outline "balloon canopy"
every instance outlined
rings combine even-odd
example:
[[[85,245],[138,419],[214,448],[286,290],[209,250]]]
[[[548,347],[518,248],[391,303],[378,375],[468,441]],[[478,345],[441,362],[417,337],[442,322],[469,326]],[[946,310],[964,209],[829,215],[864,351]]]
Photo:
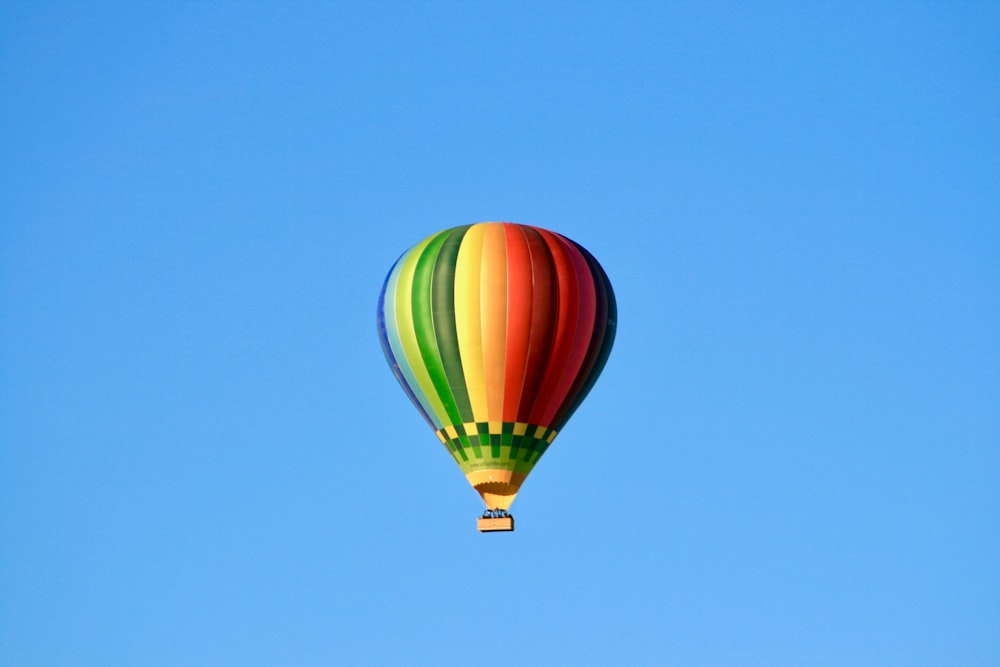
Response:
[[[530,472],[592,387],[606,362],[615,337],[616,301],[606,273],[586,249],[559,234],[536,227],[505,222],[488,222],[452,228],[432,235],[403,254],[389,271],[378,300],[377,329],[386,358],[399,383],[490,510],[507,510]]]

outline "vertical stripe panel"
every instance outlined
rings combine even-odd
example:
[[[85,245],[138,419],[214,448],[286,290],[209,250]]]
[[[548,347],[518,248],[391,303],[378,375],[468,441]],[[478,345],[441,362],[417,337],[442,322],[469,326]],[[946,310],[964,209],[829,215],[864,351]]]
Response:
[[[395,318],[395,291],[401,265],[401,258],[394,265],[387,276],[380,295],[377,310],[377,323],[380,341],[384,353],[394,375],[408,397],[431,427],[436,429],[442,427],[432,416],[431,409],[426,397],[420,389],[405,359],[399,339],[397,324]]]
[[[551,351],[554,337],[556,319],[554,315],[558,307],[558,284],[555,266],[552,254],[538,229],[522,227],[527,243],[530,261],[532,287],[531,298],[531,319],[526,364],[526,369],[516,421],[526,423],[530,421],[531,412],[536,400]]]
[[[458,423],[474,421],[458,344],[455,316],[455,261],[467,227],[462,227],[451,230],[440,251],[434,266],[431,290],[431,304],[437,347],[443,368],[459,417]]]
[[[507,317],[507,283],[506,238],[503,224],[485,224],[481,274],[481,304],[484,375],[487,399],[487,421],[499,423],[502,419],[504,393]]]
[[[575,279],[577,310],[572,335],[569,339],[569,351],[563,368],[559,371],[552,397],[542,414],[543,423],[553,426],[557,415],[563,405],[569,402],[572,397],[571,390],[575,383],[586,357],[592,338],[596,308],[596,290],[589,266],[585,258],[572,243],[561,237],[557,237],[571,260]]]
[[[556,409],[549,409],[549,405],[560,398],[554,395],[561,375],[571,351],[575,331],[578,321],[579,298],[575,268],[564,246],[554,233],[540,230],[549,248],[555,264],[558,295],[558,307],[554,318],[556,328],[553,343],[545,367],[544,376],[529,419],[530,423],[545,426],[552,426],[548,421],[554,413]]]
[[[532,273],[530,252],[525,234],[519,226],[505,223],[507,275],[507,312],[506,351],[502,421],[516,422],[525,378],[531,332],[532,308]]]
[[[578,244],[574,244],[587,261],[594,281],[597,300],[597,307],[594,319],[595,325],[587,356],[575,383],[569,393],[570,401],[563,405],[555,419],[554,428],[559,429],[565,424],[589,393],[607,362],[614,341],[617,322],[617,309],[613,291],[606,273],[593,256]]]
[[[480,315],[480,291],[484,225],[478,224],[470,227],[466,232],[456,258],[454,299],[456,331],[468,394],[475,421],[484,422],[488,419],[483,353],[482,323]]]
[[[401,362],[401,368],[408,369],[414,380],[412,387],[415,393],[421,394],[426,398],[436,422],[443,426],[448,420],[447,411],[435,388],[422,357],[414,325],[413,299],[412,299],[414,276],[418,262],[423,252],[435,237],[430,237],[413,248],[403,259],[398,278],[395,294],[395,316],[401,354],[397,354],[397,361],[405,361],[405,366]]]
[[[432,313],[431,288],[434,270],[441,248],[449,236],[449,232],[442,232],[434,237],[421,254],[415,266],[411,295],[412,301],[413,324],[421,358],[433,385],[433,389],[443,405],[450,423],[460,423],[461,417],[450,390],[437,343]]]

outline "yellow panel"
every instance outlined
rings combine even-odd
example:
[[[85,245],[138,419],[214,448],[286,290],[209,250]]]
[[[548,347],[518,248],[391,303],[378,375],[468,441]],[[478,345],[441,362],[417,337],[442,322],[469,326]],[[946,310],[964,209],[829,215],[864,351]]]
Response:
[[[476,421],[487,421],[488,417],[484,370],[481,310],[481,268],[483,247],[484,225],[472,225],[464,236],[456,259],[455,278],[455,320],[459,349],[473,416]]]

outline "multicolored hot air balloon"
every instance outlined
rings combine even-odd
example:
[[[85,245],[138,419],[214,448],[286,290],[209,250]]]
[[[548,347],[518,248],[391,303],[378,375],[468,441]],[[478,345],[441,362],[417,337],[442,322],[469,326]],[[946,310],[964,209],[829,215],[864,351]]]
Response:
[[[616,301],[607,275],[591,254],[570,239],[540,228],[506,222],[489,222],[452,228],[432,235],[402,255],[389,271],[378,300],[377,327],[384,354],[397,380],[488,507],[479,529],[513,529],[508,511],[523,482],[592,387],[606,362],[615,337]]]

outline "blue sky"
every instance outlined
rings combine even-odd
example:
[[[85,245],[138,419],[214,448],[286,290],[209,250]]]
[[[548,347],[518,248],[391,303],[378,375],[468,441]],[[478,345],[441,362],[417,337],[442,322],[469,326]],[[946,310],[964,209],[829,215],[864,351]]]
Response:
[[[0,8],[0,664],[37,667],[91,665],[449,665],[516,661],[531,665],[996,665],[1000,660],[1000,13],[997,3],[5,3]],[[617,343],[601,380],[519,494],[514,534],[478,535],[473,523],[482,505],[388,372],[375,335],[374,308],[384,274],[401,251],[436,230],[484,220],[508,220],[550,228],[583,244],[603,263],[616,290],[619,312]],[[598,456],[612,440],[621,456]]]

